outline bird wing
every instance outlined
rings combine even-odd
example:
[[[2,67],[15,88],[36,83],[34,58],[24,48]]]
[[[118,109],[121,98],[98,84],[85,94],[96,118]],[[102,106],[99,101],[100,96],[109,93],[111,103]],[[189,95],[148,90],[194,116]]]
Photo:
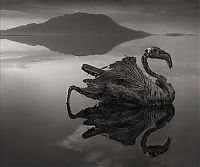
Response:
[[[136,90],[144,90],[146,87],[146,82],[147,78],[143,73],[141,69],[137,66],[136,62],[136,58],[134,57],[126,57],[121,60],[122,61],[117,61],[114,63],[109,65],[109,71],[110,71],[118,75],[120,79],[130,83],[132,88]]]
[[[127,98],[132,98],[129,100],[133,101],[137,101],[137,103],[141,104],[145,104],[147,101],[147,97],[149,93],[150,92],[148,92],[152,85],[154,84],[153,81],[143,74],[142,70],[137,66],[136,59],[135,57],[126,57],[121,60],[122,61],[117,61],[112,64],[109,65],[109,69],[108,71],[115,74],[115,76],[112,81],[111,83],[114,83],[115,85],[112,85],[112,87],[118,87],[119,90],[120,88],[127,96]],[[116,83],[117,83],[118,83],[117,86]],[[115,88],[116,89],[117,91],[117,88]]]

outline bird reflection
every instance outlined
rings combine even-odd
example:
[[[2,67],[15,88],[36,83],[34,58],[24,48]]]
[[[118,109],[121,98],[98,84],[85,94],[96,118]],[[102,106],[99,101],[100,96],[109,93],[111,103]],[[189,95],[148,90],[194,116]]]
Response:
[[[130,106],[118,105],[113,106],[101,103],[93,107],[87,108],[75,114],[72,113],[69,104],[67,104],[68,114],[71,119],[81,118],[85,119],[83,123],[85,125],[93,126],[81,135],[86,139],[91,137],[96,136],[101,134],[124,145],[134,145],[137,137],[143,133],[140,145],[145,155],[151,157],[156,157],[168,151],[171,141],[171,140],[168,136],[167,140],[163,144],[157,145],[147,145],[147,141],[149,136],[156,131],[166,126],[166,123],[171,121],[175,114],[175,110],[173,106],[174,105],[170,105],[159,107],[134,108]]]

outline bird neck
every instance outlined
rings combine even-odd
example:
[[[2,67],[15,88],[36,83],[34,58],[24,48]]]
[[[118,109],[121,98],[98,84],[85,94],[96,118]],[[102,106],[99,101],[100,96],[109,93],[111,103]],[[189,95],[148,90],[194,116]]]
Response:
[[[158,79],[161,81],[166,82],[166,78],[164,76],[160,75],[159,75],[151,70],[149,66],[147,61],[148,57],[147,55],[143,54],[142,57],[142,63],[143,67],[145,70],[149,75]]]
[[[169,99],[172,99],[173,101],[174,97],[174,90],[171,86],[171,85],[167,83],[167,78],[161,75],[159,75],[151,70],[148,64],[147,60],[148,58],[148,54],[147,56],[145,52],[142,56],[142,64],[145,71],[151,76],[157,78],[155,82],[155,84],[161,88],[167,95],[168,93]]]

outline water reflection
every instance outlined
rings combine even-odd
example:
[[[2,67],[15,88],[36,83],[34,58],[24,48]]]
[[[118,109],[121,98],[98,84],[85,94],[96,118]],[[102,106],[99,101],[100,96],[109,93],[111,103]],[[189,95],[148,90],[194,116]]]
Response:
[[[71,111],[70,105],[67,104],[68,114],[71,119],[82,118],[86,120],[83,123],[84,125],[93,126],[81,135],[85,139],[102,134],[110,139],[114,140],[121,143],[123,145],[134,145],[137,138],[139,136],[143,133],[140,145],[143,150],[144,154],[150,157],[156,157],[168,151],[171,141],[171,140],[168,136],[167,140],[163,144],[159,145],[147,145],[147,141],[150,135],[156,131],[166,126],[166,123],[171,121],[175,114],[175,110],[173,105],[169,105],[160,107],[156,107],[134,108],[129,106],[123,105],[111,105],[100,103],[99,104],[82,110],[76,114],[73,114]]]
[[[138,35],[139,36],[123,35],[118,34],[116,35],[49,35],[21,36],[8,36],[2,37],[9,40],[34,46],[38,45],[43,46],[51,50],[59,53],[63,53],[67,55],[81,56],[94,55],[96,54],[101,55],[106,53],[113,49],[116,46],[122,43],[133,39],[138,39],[143,38],[146,36],[142,36]]]
[[[1,49],[1,56],[10,57],[9,61],[18,62],[28,65],[26,69],[17,68],[1,68],[1,133],[1,139],[2,165],[7,166],[78,166],[122,166],[129,167],[134,166],[147,167],[151,166],[158,167],[163,166],[167,167],[176,166],[189,167],[194,166],[198,166],[199,160],[198,148],[199,138],[199,71],[199,37],[170,37],[153,36],[142,39],[135,40],[119,45],[107,54],[103,55],[75,57],[76,56],[67,56],[50,51],[39,46],[34,47],[5,40],[1,40],[1,47],[5,46],[6,51]],[[153,61],[149,62],[150,66],[160,73],[167,77],[174,87],[176,91],[176,97],[174,104],[176,111],[176,116],[163,128],[150,135],[147,142],[151,145],[160,144],[165,141],[168,135],[172,139],[169,150],[157,158],[154,159],[146,157],[140,147],[141,138],[143,133],[137,137],[136,144],[134,145],[125,146],[115,140],[109,139],[108,133],[104,133],[87,139],[82,139],[81,134],[87,131],[88,126],[82,125],[83,118],[74,120],[66,117],[65,102],[66,88],[73,84],[82,87],[82,79],[89,77],[79,69],[85,63],[98,67],[102,67],[108,64],[121,59],[124,53],[130,56],[138,56],[138,65],[140,65],[140,53],[147,47],[157,45],[162,48],[171,53],[174,64],[174,67],[170,73],[162,61]],[[89,102],[84,100],[79,94],[73,93],[71,106],[74,114],[81,109],[93,105]],[[54,61],[46,61],[48,57],[56,60]],[[28,64],[35,62],[32,66]]]

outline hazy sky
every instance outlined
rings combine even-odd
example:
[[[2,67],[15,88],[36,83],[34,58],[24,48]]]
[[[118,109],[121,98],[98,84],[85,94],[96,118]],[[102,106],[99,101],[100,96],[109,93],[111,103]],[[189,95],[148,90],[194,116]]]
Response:
[[[152,33],[180,32],[187,33],[199,33],[199,0],[1,0],[1,29],[5,29],[29,23],[36,22],[36,23],[45,21],[50,18],[55,16],[77,12],[98,13],[105,14],[111,17],[115,21],[120,24],[130,28],[142,30]]]

